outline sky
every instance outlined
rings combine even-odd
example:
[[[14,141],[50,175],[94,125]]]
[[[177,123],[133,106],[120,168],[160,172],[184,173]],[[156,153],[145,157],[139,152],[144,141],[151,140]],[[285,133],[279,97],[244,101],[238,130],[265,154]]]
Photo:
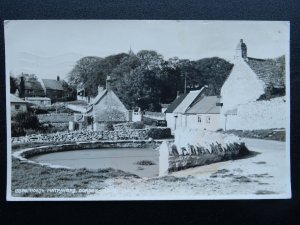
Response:
[[[248,47],[248,56],[258,58],[274,58],[289,53],[289,22],[233,21],[176,21],[118,20],[13,20],[5,22],[5,43],[6,65],[6,74],[34,73],[41,78],[55,78],[59,75],[64,79],[80,58],[86,56],[97,56],[102,57],[123,52],[128,53],[130,48],[136,53],[141,50],[154,50],[161,54],[166,59],[176,56],[180,58],[195,60],[203,58],[217,56],[232,62],[237,44],[242,38]]]

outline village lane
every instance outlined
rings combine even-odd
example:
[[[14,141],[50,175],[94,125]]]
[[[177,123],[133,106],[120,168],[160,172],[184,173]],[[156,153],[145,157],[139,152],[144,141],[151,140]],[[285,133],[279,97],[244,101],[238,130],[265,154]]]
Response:
[[[263,195],[267,197],[273,194],[282,194],[282,197],[289,192],[289,174],[287,174],[289,170],[287,161],[289,155],[285,147],[286,143],[277,141],[254,139],[244,138],[243,140],[251,152],[251,154],[243,159],[227,161],[212,164],[188,169],[172,173],[168,177],[130,180],[118,179],[112,179],[106,182],[107,187],[97,194],[97,198],[109,197],[116,198],[120,197],[137,198],[143,196],[150,199],[163,198],[175,198],[179,199],[200,198],[229,198],[234,194],[240,197],[254,198],[258,195]]]

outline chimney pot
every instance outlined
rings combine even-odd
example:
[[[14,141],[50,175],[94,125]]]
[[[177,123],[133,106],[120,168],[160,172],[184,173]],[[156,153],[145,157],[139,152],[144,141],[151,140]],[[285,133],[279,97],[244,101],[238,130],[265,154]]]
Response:
[[[111,77],[109,76],[107,76],[106,83],[106,89],[107,91],[111,90]]]

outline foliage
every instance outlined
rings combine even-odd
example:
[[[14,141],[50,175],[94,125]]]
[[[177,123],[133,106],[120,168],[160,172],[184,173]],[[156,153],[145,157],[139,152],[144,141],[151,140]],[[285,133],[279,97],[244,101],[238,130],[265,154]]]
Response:
[[[151,129],[147,130],[147,133],[150,138],[157,139],[162,139],[169,138],[173,137],[171,135],[171,129],[169,128],[149,128]]]
[[[103,128],[107,131],[114,131],[114,129],[113,122],[108,122],[105,124],[105,128]]]
[[[15,78],[11,76],[10,77],[10,93],[14,94],[16,92],[17,88],[17,82],[16,78]]]
[[[38,119],[37,116],[29,112],[21,112],[12,117],[12,123],[11,132],[13,137],[18,136],[22,136],[28,133],[27,132],[27,131],[31,133],[32,133],[32,129],[33,130],[37,132],[41,128],[41,124],[40,124]]]
[[[99,85],[104,86],[107,75],[111,77],[113,81],[111,86],[113,90],[129,110],[135,107],[139,107],[143,110],[156,111],[161,111],[160,103],[170,103],[176,98],[177,90],[182,94],[185,90],[185,82],[187,91],[199,89],[205,85],[208,85],[207,95],[219,95],[221,87],[231,70],[233,65],[223,59],[215,57],[202,59],[194,61],[187,59],[180,59],[176,57],[164,60],[162,55],[154,51],[146,50],[142,50],[136,54],[127,54],[123,53],[109,56],[105,58],[93,57],[85,57],[79,60],[69,75],[69,80],[74,86],[85,88],[87,96],[93,96],[97,95],[97,88]]]
[[[136,121],[138,122],[134,122],[132,125],[132,129],[144,129],[145,128],[145,124],[141,121]]]

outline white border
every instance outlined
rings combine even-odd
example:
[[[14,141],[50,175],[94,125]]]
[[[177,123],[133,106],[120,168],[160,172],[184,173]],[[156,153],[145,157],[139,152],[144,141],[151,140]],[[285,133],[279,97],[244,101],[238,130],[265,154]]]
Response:
[[[268,199],[288,199],[292,197],[291,192],[291,178],[290,155],[290,21],[248,21],[240,20],[236,21],[232,20],[187,20],[192,21],[206,23],[218,22],[237,23],[241,22],[244,23],[275,22],[284,22],[288,27],[288,37],[286,57],[286,97],[287,107],[286,116],[287,120],[286,133],[286,161],[288,168],[286,179],[287,189],[285,194],[257,195],[209,195],[196,195],[192,197],[183,195],[177,197],[171,196],[166,196],[163,198],[156,196],[144,198],[140,197],[128,197],[118,198],[120,197],[112,198],[98,198],[96,199],[91,197],[77,198],[41,198],[15,197],[11,195],[11,178],[12,162],[11,139],[11,119],[10,96],[10,87],[9,70],[10,66],[7,57],[5,57],[6,71],[6,114],[7,136],[7,179],[6,200],[9,201],[111,201],[144,200],[234,200],[261,199],[259,200]],[[8,22],[14,20],[4,20],[4,28]],[[112,20],[115,21],[136,21],[134,20]],[[4,29],[4,37],[7,37],[6,29]],[[9,54],[7,48],[5,48],[5,55]],[[143,20],[146,22],[150,22],[155,20]],[[173,20],[158,20],[164,22]]]

